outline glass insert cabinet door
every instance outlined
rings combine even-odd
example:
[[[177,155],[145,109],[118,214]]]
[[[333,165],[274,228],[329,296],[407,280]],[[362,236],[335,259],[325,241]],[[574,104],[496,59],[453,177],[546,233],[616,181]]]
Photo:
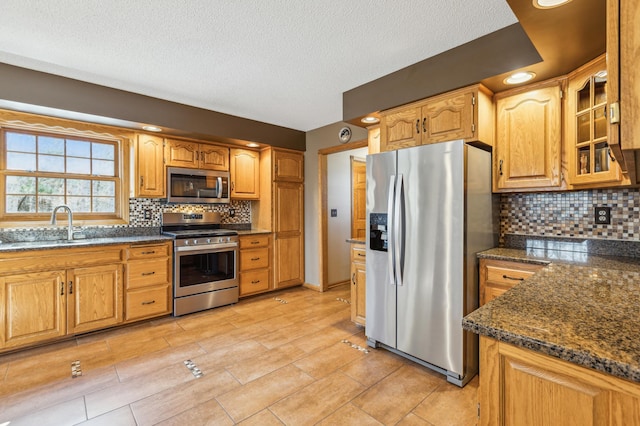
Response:
[[[575,74],[569,77],[567,127],[567,143],[569,154],[569,168],[571,183],[575,185],[617,181],[621,180],[621,174],[620,169],[610,151],[608,143],[607,96],[607,73],[605,57],[603,56],[577,70]]]

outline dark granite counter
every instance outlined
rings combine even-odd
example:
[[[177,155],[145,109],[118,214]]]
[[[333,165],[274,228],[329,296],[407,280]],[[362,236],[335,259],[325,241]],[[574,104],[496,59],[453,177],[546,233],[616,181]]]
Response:
[[[349,243],[358,244],[362,244],[362,245],[366,244],[366,242],[365,240],[357,239],[347,239],[346,242]]]
[[[87,247],[122,244],[147,244],[172,240],[171,237],[160,235],[149,235],[145,236],[128,236],[100,238],[90,238],[73,240],[69,242],[65,240],[50,240],[22,242],[0,243],[0,253],[36,250],[57,249],[76,247]]]
[[[463,318],[463,328],[479,334],[558,358],[586,367],[636,382],[640,382],[640,340],[637,335],[640,328],[640,259],[627,257],[594,256],[587,253],[534,248],[522,249],[510,249],[496,248],[481,253],[477,256],[481,258],[548,264],[549,265],[512,289]]]
[[[240,236],[244,235],[263,234],[270,234],[272,231],[261,229],[247,229],[245,230],[239,230],[237,231]]]

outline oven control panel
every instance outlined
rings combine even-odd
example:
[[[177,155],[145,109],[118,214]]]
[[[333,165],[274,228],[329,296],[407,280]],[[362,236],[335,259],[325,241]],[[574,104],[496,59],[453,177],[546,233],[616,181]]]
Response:
[[[179,239],[175,240],[175,247],[207,246],[214,246],[218,244],[237,244],[238,240],[238,236],[214,236],[210,237],[188,238],[183,239]]]

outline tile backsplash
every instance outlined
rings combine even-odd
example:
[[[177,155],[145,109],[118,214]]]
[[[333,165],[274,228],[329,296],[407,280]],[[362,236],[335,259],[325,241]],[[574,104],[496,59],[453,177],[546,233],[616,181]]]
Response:
[[[501,194],[500,229],[500,240],[503,244],[505,234],[514,234],[536,236],[575,237],[593,239],[636,241],[640,239],[640,190],[636,188],[625,189],[600,189],[566,192]],[[595,225],[594,220],[594,211],[596,206],[611,206],[611,225]]]
[[[75,231],[81,231],[89,237],[108,237],[159,234],[163,212],[220,212],[222,224],[236,226],[241,228],[250,227],[251,219],[251,201],[233,200],[228,204],[168,204],[161,199],[141,198],[131,198],[129,208],[129,225],[93,226],[84,226]],[[66,238],[66,218],[60,221],[60,226],[43,226],[24,228],[0,228],[0,242],[9,242],[44,240],[54,240]],[[232,209],[235,215],[229,214]]]

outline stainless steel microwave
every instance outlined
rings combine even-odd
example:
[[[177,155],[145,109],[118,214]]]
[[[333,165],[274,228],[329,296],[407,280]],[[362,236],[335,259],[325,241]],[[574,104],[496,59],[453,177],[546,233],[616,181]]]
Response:
[[[229,172],[185,168],[167,167],[167,202],[172,203],[230,203],[229,186],[230,177]]]

